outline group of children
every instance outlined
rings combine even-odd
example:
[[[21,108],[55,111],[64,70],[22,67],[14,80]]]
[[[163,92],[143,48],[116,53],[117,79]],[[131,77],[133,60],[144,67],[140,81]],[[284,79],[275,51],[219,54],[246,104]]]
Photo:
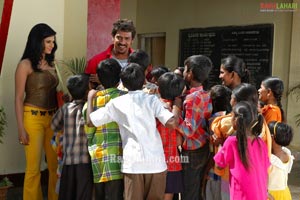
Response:
[[[64,104],[53,117],[51,128],[56,132],[62,131],[62,168],[59,187],[59,199],[92,199],[93,194],[96,199],[124,199],[128,200],[157,199],[172,200],[175,194],[180,193],[183,200],[214,199],[266,199],[272,195],[276,200],[282,194],[286,200],[290,195],[287,185],[287,175],[291,168],[293,159],[289,150],[284,147],[290,144],[293,134],[291,127],[281,121],[283,118],[280,100],[283,90],[283,85],[278,78],[273,77],[262,82],[259,94],[254,86],[242,83],[231,91],[225,85],[215,85],[207,92],[203,87],[213,66],[211,61],[208,57],[201,55],[190,56],[185,60],[182,77],[174,72],[163,72],[151,83],[146,80],[147,68],[149,64],[149,56],[143,51],[137,50],[128,57],[129,64],[122,68],[114,58],[105,60],[98,64],[97,74],[103,90],[89,90],[87,75],[76,75],[69,78],[67,85],[73,101]],[[264,102],[264,107],[258,108],[259,100]]]
[[[284,122],[284,114],[281,105],[281,97],[283,93],[283,81],[276,77],[269,77],[262,81],[261,88],[257,91],[253,85],[246,83],[240,83],[231,91],[224,86],[217,85],[211,88],[211,96],[214,108],[212,116],[210,120],[211,148],[211,162],[208,163],[208,169],[206,185],[204,189],[204,194],[207,199],[281,199],[291,199],[291,195],[287,183],[288,177],[288,173],[290,173],[294,158],[286,147],[291,143],[293,136],[292,128]],[[231,100],[227,99],[231,92]],[[279,134],[278,138],[274,136]]]

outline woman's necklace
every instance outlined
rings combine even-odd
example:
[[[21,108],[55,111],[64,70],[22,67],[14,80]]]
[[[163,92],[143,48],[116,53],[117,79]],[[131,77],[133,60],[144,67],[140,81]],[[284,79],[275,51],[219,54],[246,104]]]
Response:
[[[40,60],[38,67],[40,70],[45,70],[49,69],[49,66],[46,60],[42,59],[43,60]]]

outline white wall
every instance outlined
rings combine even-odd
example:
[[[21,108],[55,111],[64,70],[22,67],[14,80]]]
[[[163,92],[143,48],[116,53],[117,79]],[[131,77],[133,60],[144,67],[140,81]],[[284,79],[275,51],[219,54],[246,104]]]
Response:
[[[86,56],[87,39],[87,10],[88,1],[86,0],[65,0],[64,21],[64,46],[63,50],[64,54],[64,59],[68,59],[76,57],[81,57]]]
[[[300,58],[299,54],[300,50],[300,11],[299,13],[300,0],[294,0],[293,2],[297,3],[298,5],[298,11],[293,13],[293,23],[291,35],[291,53],[290,58],[289,79],[289,86],[291,87],[300,84]],[[300,127],[296,127],[295,124],[295,116],[300,114],[300,110],[299,101],[297,101],[297,95],[290,95],[288,99],[288,107],[287,112],[288,114],[287,119],[289,123],[293,125],[294,129],[294,136],[292,144],[293,148],[297,149],[300,153]],[[300,90],[298,90],[298,95],[300,94]]]
[[[0,105],[2,104],[5,108],[8,119],[8,126],[6,130],[6,135],[4,139],[4,144],[0,144],[0,174],[7,174],[24,172],[25,168],[25,158],[23,146],[18,144],[18,136],[14,110],[14,73],[17,65],[23,53],[28,34],[30,30],[35,24],[43,22],[51,26],[57,33],[56,35],[58,47],[56,54],[56,59],[64,59],[64,51],[70,57],[81,56],[85,56],[86,48],[86,25],[87,1],[79,0],[14,0],[13,8],[6,47],[0,79]],[[68,8],[64,7],[68,4]]]
[[[136,27],[137,24],[137,16],[138,4],[138,0],[123,1],[121,0],[120,5],[120,18],[126,18],[132,20],[134,23]],[[133,42],[132,48],[136,49],[138,41],[137,40],[137,36],[136,36]]]
[[[2,12],[4,4],[4,0],[0,0],[0,16],[2,16]]]

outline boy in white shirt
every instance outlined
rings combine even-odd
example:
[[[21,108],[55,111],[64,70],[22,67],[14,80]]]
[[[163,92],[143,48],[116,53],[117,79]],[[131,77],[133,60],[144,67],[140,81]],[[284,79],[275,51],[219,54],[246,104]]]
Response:
[[[145,76],[143,68],[137,64],[131,62],[127,67],[123,68],[120,76],[123,84],[129,90],[128,94],[116,98],[112,100],[104,107],[92,112],[92,101],[95,91],[91,90],[88,95],[87,122],[89,126],[98,126],[113,121],[118,123],[122,140],[123,152],[123,157],[121,170],[124,174],[124,196],[125,200],[140,199],[163,199],[165,190],[166,180],[166,172],[167,168],[164,155],[161,138],[156,128],[156,118],[167,127],[172,128],[177,127],[178,123],[177,117],[180,109],[179,103],[173,106],[172,113],[165,109],[160,100],[154,95],[149,95],[142,91],[143,83],[144,85]]]

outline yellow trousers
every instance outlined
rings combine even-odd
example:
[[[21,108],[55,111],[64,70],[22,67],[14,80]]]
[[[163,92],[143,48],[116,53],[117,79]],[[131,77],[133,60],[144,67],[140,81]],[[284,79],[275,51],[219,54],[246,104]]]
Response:
[[[54,109],[50,111],[34,107],[28,106],[24,106],[24,126],[29,136],[29,145],[25,145],[26,165],[23,193],[23,200],[43,200],[42,194],[40,178],[41,178],[40,168],[42,156],[42,152],[44,148],[49,173],[48,192],[48,200],[57,200],[58,196],[55,191],[55,189],[57,178],[56,172],[57,168],[57,156],[54,150],[53,150],[50,142],[53,135],[53,132],[50,127],[52,117],[54,113]]]

